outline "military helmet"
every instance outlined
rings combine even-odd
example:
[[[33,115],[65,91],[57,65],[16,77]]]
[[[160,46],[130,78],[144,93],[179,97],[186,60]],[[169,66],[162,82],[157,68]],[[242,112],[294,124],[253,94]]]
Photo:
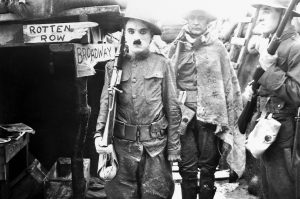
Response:
[[[287,9],[291,0],[253,0],[251,3],[252,6],[256,8],[258,8],[262,6],[267,6],[275,8],[283,9]],[[293,16],[295,17],[299,17],[300,15],[299,11],[298,13],[294,8],[293,12]]]
[[[216,15],[213,12],[213,10],[207,2],[201,1],[195,1],[189,0],[185,2],[185,6],[181,9],[183,9],[183,18],[186,19],[187,19],[190,14],[197,11],[202,15],[208,19],[209,21],[213,21],[217,19]]]
[[[160,28],[156,25],[157,21],[153,16],[153,10],[150,10],[146,3],[142,1],[134,1],[134,3],[128,3],[125,11],[124,18],[124,23],[125,23],[130,19],[136,19],[141,21],[145,23],[152,31],[153,35],[161,35],[162,33]]]

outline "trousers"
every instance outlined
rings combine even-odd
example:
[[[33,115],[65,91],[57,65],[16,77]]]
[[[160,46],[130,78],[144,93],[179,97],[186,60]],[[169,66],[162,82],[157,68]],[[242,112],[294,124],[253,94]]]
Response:
[[[117,142],[117,146],[115,141],[115,148],[119,164],[119,168],[115,178],[109,182],[106,183],[105,187],[105,191],[109,199],[171,199],[174,192],[174,184],[172,174],[171,164],[167,159],[167,151],[165,150],[153,157],[151,157],[139,142],[122,140],[121,142]],[[131,150],[136,150],[135,153],[141,153],[141,157],[137,158],[131,154],[134,152]]]
[[[181,159],[182,159],[179,163],[179,171],[182,178],[182,194],[183,198],[196,198],[197,194],[197,186],[198,188],[197,179],[198,171],[200,168],[200,193],[202,188],[213,190],[214,188],[214,180],[215,182],[214,174],[218,165],[220,158],[220,154],[218,148],[218,137],[214,133],[216,129],[216,125],[204,123],[197,120],[194,118],[188,126],[185,134],[181,136],[181,146],[182,144]]]

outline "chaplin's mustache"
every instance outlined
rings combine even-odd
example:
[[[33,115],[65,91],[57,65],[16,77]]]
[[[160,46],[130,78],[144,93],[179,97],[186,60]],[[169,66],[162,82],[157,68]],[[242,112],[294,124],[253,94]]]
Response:
[[[136,45],[140,45],[141,44],[141,40],[139,39],[135,40],[134,40],[133,44]]]

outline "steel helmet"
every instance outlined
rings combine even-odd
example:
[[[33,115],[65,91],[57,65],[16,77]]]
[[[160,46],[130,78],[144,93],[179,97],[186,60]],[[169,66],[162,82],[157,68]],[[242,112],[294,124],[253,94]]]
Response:
[[[140,20],[146,24],[152,31],[153,34],[156,35],[161,35],[161,29],[156,25],[157,21],[154,17],[153,14],[154,13],[153,10],[150,10],[146,2],[140,1],[132,1],[127,4],[127,8],[126,8],[124,16],[124,20],[125,24],[129,19],[135,19]]]
[[[283,9],[287,9],[289,5],[289,3],[292,1],[288,0],[253,0],[251,3],[252,6],[256,8],[258,8],[262,6],[267,6],[275,8]],[[295,10],[293,10],[293,16],[295,17],[299,17],[300,15],[300,13]]]
[[[185,4],[182,9],[183,9],[183,18],[186,19],[187,19],[189,15],[193,12],[197,12],[204,16],[205,17],[210,21],[213,21],[217,19],[216,14],[215,16],[214,11],[215,7],[212,4],[202,0],[198,1],[188,0]]]

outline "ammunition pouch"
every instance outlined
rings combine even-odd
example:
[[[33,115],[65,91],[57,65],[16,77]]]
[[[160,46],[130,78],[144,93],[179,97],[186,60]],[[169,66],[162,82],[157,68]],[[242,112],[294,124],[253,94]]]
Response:
[[[168,121],[167,121],[166,117],[162,117],[161,119],[148,125],[131,125],[120,121],[116,121],[115,123],[114,130],[114,136],[117,138],[133,141],[148,141],[156,138],[163,137],[166,133],[166,129],[168,125]]]
[[[181,111],[182,113],[182,117],[180,125],[178,130],[182,136],[183,135],[187,132],[186,131],[187,127],[189,123],[190,123],[193,118],[195,114],[195,112],[193,110],[182,104],[181,106],[180,104]]]
[[[186,132],[187,127],[193,118],[195,114],[195,111],[186,106],[185,103],[196,103],[197,101],[197,90],[195,91],[184,91],[178,90],[178,100],[180,103],[180,108],[182,113],[182,117],[180,125],[178,129],[179,133],[183,136]]]

